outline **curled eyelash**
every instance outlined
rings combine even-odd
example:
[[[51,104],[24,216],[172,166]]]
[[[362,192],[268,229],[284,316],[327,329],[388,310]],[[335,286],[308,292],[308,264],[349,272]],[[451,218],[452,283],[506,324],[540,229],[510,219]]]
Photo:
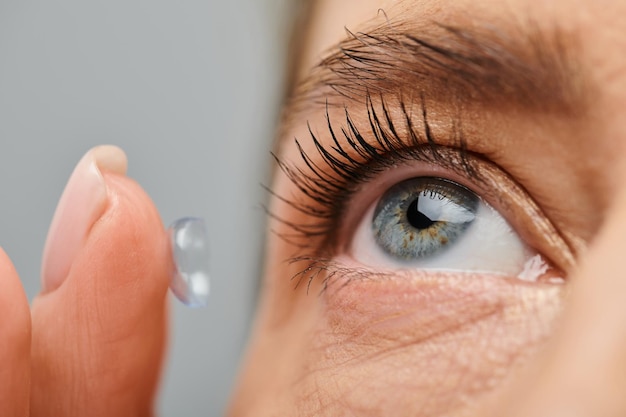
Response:
[[[320,242],[312,251],[313,256],[330,256],[336,240],[335,231],[344,214],[345,207],[357,188],[382,172],[401,162],[412,161],[421,161],[444,167],[472,179],[478,180],[478,175],[469,157],[459,118],[452,121],[450,134],[454,140],[457,157],[451,159],[449,149],[440,145],[431,127],[424,97],[422,95],[419,115],[422,128],[418,128],[409,109],[401,99],[398,104],[401,116],[399,123],[393,119],[388,103],[380,96],[378,109],[370,95],[366,95],[367,131],[363,134],[351,116],[348,108],[344,107],[345,124],[339,130],[333,125],[327,104],[325,115],[327,133],[330,139],[329,144],[322,144],[311,126],[307,124],[309,136],[316,153],[315,157],[309,155],[299,139],[294,139],[301,159],[301,165],[288,162],[273,154],[278,166],[300,193],[300,198],[287,198],[267,188],[274,196],[314,220],[303,224],[294,223],[268,211],[269,216],[286,225],[291,232],[277,233],[282,239],[299,248],[311,248],[312,238]],[[402,122],[403,136],[399,129]]]

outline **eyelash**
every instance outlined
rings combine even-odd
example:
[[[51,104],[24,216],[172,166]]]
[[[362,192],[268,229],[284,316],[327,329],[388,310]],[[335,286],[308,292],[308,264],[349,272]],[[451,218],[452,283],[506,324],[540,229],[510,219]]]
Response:
[[[376,147],[365,138],[352,119],[348,107],[344,108],[346,126],[337,131],[331,121],[327,103],[325,116],[327,132],[332,139],[332,145],[324,147],[307,123],[310,138],[324,165],[320,166],[305,150],[297,138],[295,142],[306,169],[299,168],[272,154],[280,169],[309,201],[298,201],[281,196],[267,188],[275,197],[308,216],[317,220],[311,224],[296,224],[281,218],[274,213],[268,212],[271,216],[290,228],[292,233],[278,235],[293,245],[300,247],[310,247],[311,238],[321,240],[308,259],[319,259],[330,254],[324,252],[335,247],[337,238],[336,232],[338,223],[343,217],[346,204],[350,201],[356,189],[385,170],[405,161],[423,162],[447,169],[475,183],[482,182],[467,149],[459,119],[452,120],[451,136],[457,146],[441,146],[430,127],[425,99],[421,96],[421,115],[424,131],[418,131],[404,103],[400,99],[399,106],[408,135],[409,143],[399,135],[387,105],[381,96],[382,119],[376,110],[371,96],[366,95],[366,103],[369,128],[366,134],[376,141]],[[451,149],[456,157],[450,158]],[[298,243],[303,237],[306,244]],[[324,168],[332,170],[330,175]],[[349,147],[356,156],[352,156]]]

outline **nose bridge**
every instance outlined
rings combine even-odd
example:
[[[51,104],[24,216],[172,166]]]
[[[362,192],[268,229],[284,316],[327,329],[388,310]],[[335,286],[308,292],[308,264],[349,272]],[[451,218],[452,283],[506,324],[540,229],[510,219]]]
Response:
[[[626,415],[626,397],[621,391],[626,384],[626,179],[624,185],[611,204],[600,231],[580,259],[579,266],[570,278],[570,286],[561,323],[540,365],[541,376],[533,388],[525,415],[596,415],[609,416]]]
[[[626,176],[622,176],[624,179],[605,215],[600,231],[591,243],[587,251],[581,257],[578,270],[574,272],[571,278],[571,292],[566,305],[566,322],[567,330],[573,332],[571,336],[584,334],[590,345],[600,346],[603,341],[607,342],[611,339],[621,339],[621,356],[626,357]]]

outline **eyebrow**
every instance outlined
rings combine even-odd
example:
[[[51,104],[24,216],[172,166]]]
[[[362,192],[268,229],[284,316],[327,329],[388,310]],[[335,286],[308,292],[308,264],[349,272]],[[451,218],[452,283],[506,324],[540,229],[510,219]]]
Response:
[[[583,115],[589,103],[586,78],[577,58],[580,54],[576,37],[557,28],[542,30],[535,24],[502,30],[490,25],[474,24],[467,28],[433,22],[416,27],[414,23],[400,22],[379,27],[369,32],[348,32],[348,37],[337,45],[327,57],[322,60],[296,90],[285,115],[290,120],[311,102],[332,105],[338,97],[358,102],[372,96],[393,94],[402,96],[404,101],[418,97],[470,106],[500,110],[520,109],[527,112],[546,113],[570,117]]]

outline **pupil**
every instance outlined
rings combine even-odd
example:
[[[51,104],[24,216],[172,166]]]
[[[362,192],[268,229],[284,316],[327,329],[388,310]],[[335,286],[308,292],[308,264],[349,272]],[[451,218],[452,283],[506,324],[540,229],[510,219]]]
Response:
[[[414,227],[419,230],[427,229],[435,222],[429,218],[424,214],[418,210],[418,198],[413,201],[409,206],[407,210],[407,219],[410,224]]]

